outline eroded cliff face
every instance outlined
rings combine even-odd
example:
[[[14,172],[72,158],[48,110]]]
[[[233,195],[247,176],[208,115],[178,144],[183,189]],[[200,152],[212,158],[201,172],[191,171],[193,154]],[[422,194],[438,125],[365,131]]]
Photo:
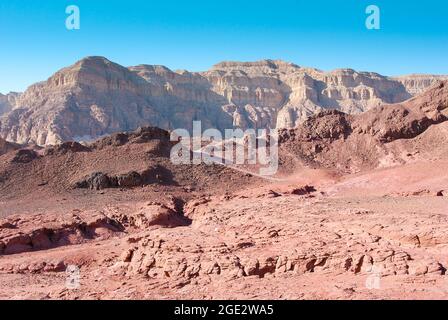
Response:
[[[448,80],[448,76],[444,75],[433,75],[415,74],[404,76],[393,78],[402,83],[405,87],[408,92],[412,95],[417,95],[422,93],[427,90],[428,87],[432,87],[438,82]]]
[[[59,71],[46,81],[33,85],[22,95],[8,98],[0,97],[0,136],[9,141],[47,145],[69,140],[88,140],[118,131],[129,131],[141,126],[155,126],[166,129],[186,128],[191,129],[193,120],[201,120],[204,128],[210,127],[221,129],[236,127],[244,128],[288,128],[297,126],[309,116],[324,109],[336,109],[354,115],[385,103],[403,102],[437,82],[437,77],[404,78],[394,79],[377,74],[344,69],[327,72],[302,67],[282,61],[267,60],[256,62],[222,62],[206,72],[195,73],[182,70],[174,72],[164,66],[142,65],[126,68],[101,57],[89,57]]]
[[[6,96],[2,94],[0,94],[0,114],[6,113],[7,112],[11,109],[8,101]]]
[[[4,114],[12,110],[16,104],[17,96],[18,98],[19,94],[14,92],[12,92],[5,95],[4,95],[0,93],[0,115]]]
[[[311,115],[324,109],[337,109],[347,113],[354,114],[368,110],[384,103],[394,103],[406,100],[411,97],[402,84],[386,77],[373,73],[357,72],[350,69],[340,69],[328,73],[309,68],[303,68],[293,64],[280,61],[268,61],[250,63],[238,63],[226,62],[216,65],[212,70],[204,74],[213,85],[213,90],[219,94],[227,98],[229,105],[235,106],[237,116],[235,120],[243,119],[248,121],[244,122],[234,121],[234,125],[239,126],[250,124],[259,124],[282,128],[295,127]]]
[[[178,74],[163,67],[153,66],[142,66],[126,68],[99,57],[91,57],[83,60],[70,67],[60,70],[45,82],[33,85],[18,99],[16,108],[1,118],[0,135],[5,139],[22,143],[34,142],[40,145],[54,144],[68,140],[89,140],[112,132],[133,130],[138,127],[151,125],[166,129],[181,128],[189,129],[192,125],[193,120],[203,120],[203,126],[215,126],[219,128],[232,127],[232,121],[220,108],[221,103],[225,104],[224,99],[218,96],[208,89],[209,85],[200,75]]]

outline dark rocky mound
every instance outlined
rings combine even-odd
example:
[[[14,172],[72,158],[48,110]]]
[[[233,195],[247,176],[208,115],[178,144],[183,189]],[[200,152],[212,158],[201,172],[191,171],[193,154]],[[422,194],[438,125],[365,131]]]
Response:
[[[130,188],[147,185],[158,183],[159,184],[172,184],[173,182],[171,172],[167,169],[161,166],[155,166],[140,173],[133,171],[124,174],[114,175],[107,174],[100,172],[93,173],[75,184],[74,188],[84,189],[99,190],[111,188]]]
[[[83,145],[77,142],[66,142],[59,145],[52,147],[47,148],[44,153],[46,155],[61,155],[66,154],[70,152],[76,153],[79,152],[88,152],[92,150],[88,147]]]
[[[142,127],[133,132],[127,132],[129,133],[122,132],[113,134],[107,137],[101,139],[91,144],[91,147],[97,149],[102,149],[109,146],[120,146],[124,145],[128,143],[146,143],[155,140],[162,142],[169,143],[170,141],[170,134],[168,131],[155,127]]]
[[[38,158],[38,154],[33,150],[27,149],[20,149],[22,150],[18,150],[11,161],[14,163],[28,163]]]

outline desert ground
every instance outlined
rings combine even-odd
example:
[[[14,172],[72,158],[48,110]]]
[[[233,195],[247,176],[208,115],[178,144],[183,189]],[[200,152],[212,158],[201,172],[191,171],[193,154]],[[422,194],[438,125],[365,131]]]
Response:
[[[356,116],[336,111],[323,111],[295,128],[280,130],[280,169],[275,180],[268,180],[219,165],[175,165],[170,162],[169,153],[172,146],[168,132],[154,128],[142,128],[132,133],[117,133],[86,145],[71,142],[45,147],[0,142],[0,298],[7,299],[448,299],[448,127],[448,84],[443,82],[425,93],[402,103],[381,106]]]

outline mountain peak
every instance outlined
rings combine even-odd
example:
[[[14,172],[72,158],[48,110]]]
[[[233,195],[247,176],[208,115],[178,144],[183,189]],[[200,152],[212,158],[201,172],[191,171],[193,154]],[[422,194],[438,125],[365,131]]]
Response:
[[[104,57],[100,56],[88,56],[78,61],[70,67],[62,69],[61,71],[72,70],[86,70],[113,69],[117,69],[121,70],[126,69],[126,68],[116,63],[111,61]]]
[[[114,62],[112,62],[106,58],[102,56],[88,56],[84,58],[83,58],[74,64],[76,65],[93,64],[110,64]]]
[[[47,84],[53,87],[68,86],[77,86],[82,84],[99,88],[104,88],[109,87],[111,83],[117,84],[121,81],[126,81],[134,75],[128,70],[128,69],[101,56],[88,56],[78,61],[74,64],[58,71],[48,80]]]

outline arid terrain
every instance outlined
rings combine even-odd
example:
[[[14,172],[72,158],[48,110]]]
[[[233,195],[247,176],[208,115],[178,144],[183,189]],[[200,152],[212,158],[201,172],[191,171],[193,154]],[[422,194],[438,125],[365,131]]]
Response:
[[[280,129],[280,165],[278,174],[272,179],[265,179],[220,165],[173,165],[170,160],[171,143],[169,132],[155,127],[144,127],[132,132],[111,134],[90,143],[66,142],[54,145],[22,144],[0,140],[0,298],[9,299],[359,299],[448,299],[448,132],[448,82],[435,82],[425,91],[412,98],[371,106],[364,113],[348,114],[329,108],[292,127]],[[67,281],[73,278],[73,270],[79,270],[79,286],[73,289]]]

